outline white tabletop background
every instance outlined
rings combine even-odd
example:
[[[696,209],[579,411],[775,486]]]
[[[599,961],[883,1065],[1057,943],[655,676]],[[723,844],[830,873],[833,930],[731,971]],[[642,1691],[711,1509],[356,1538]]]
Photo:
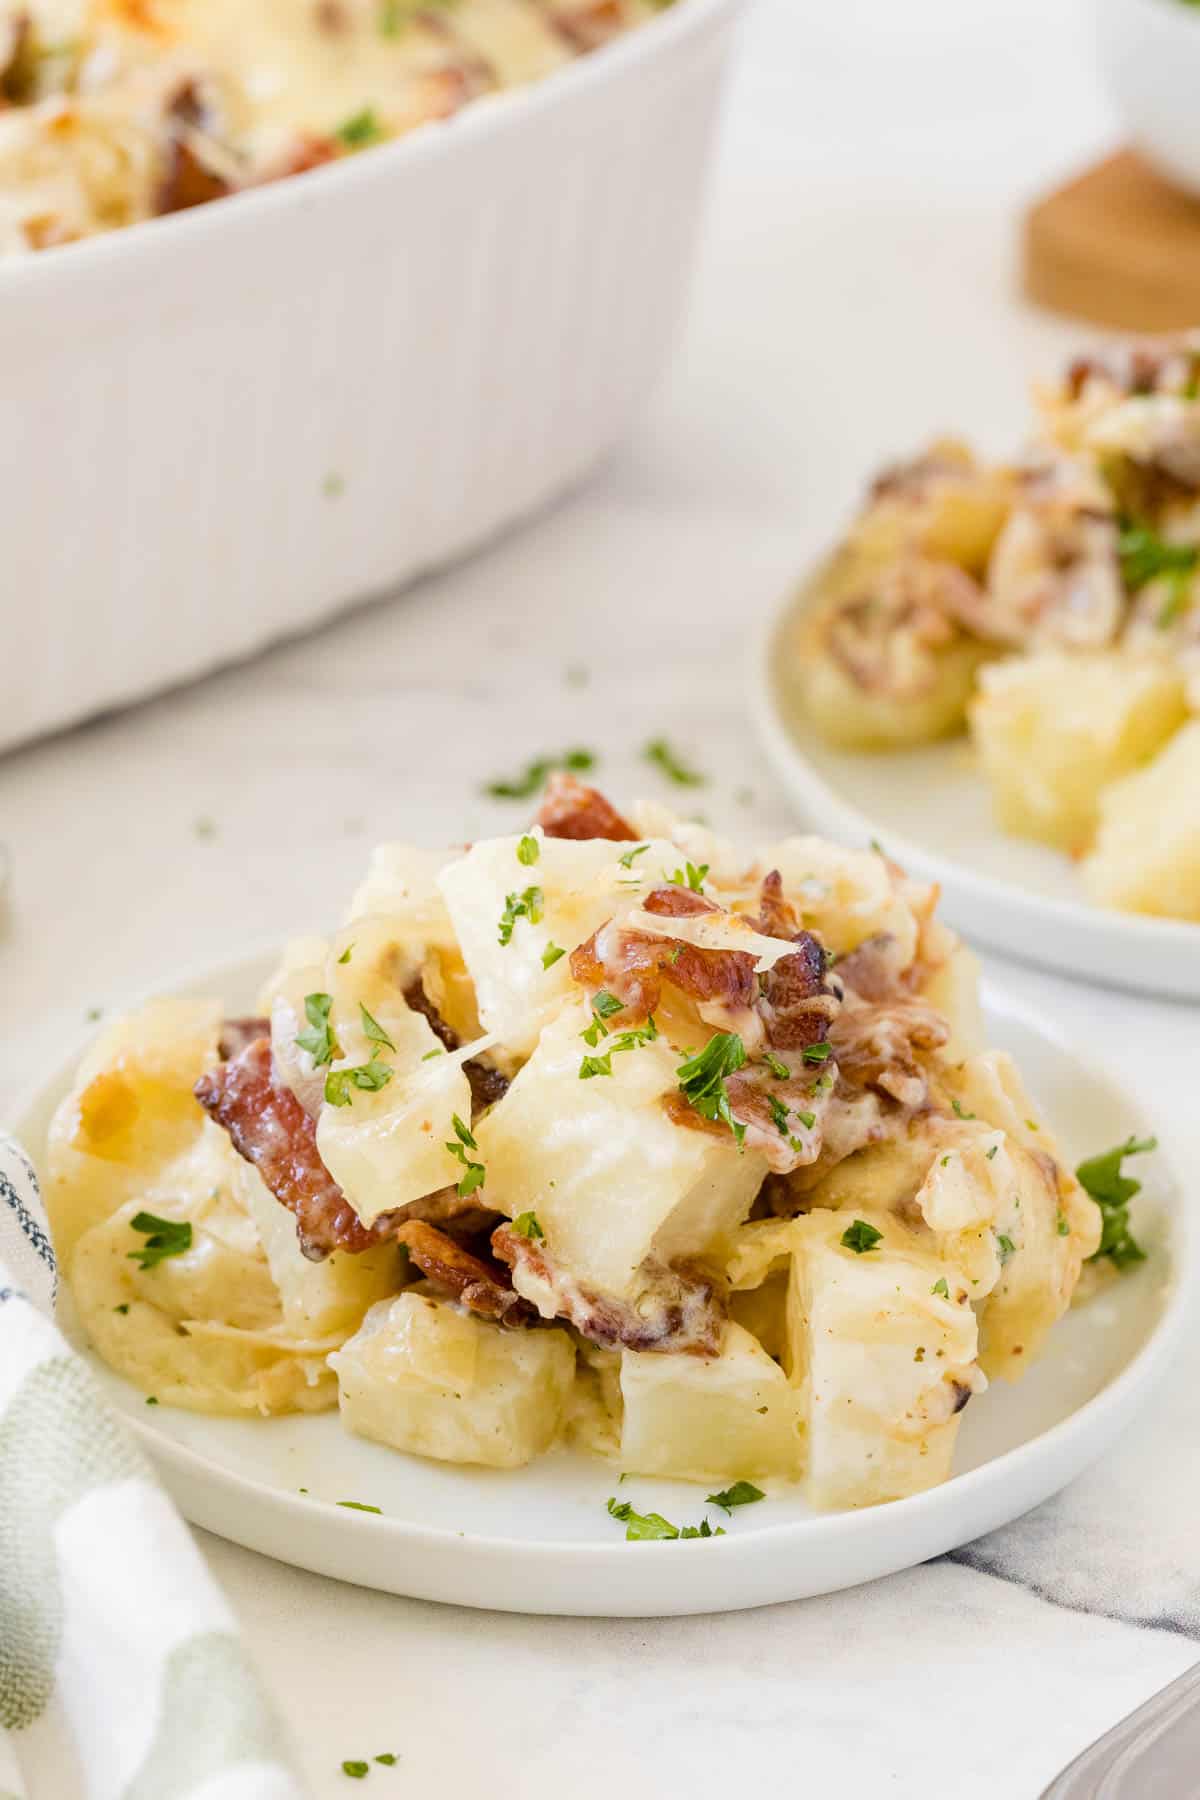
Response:
[[[627,447],[572,501],[467,564],[248,665],[0,761],[0,831],[15,855],[15,897],[0,940],[0,1111],[97,1007],[111,1008],[185,967],[332,917],[378,838],[461,839],[514,816],[480,797],[480,781],[569,742],[596,746],[613,793],[665,792],[636,754],[649,735],[665,734],[713,777],[701,801],[714,825],[750,836],[789,823],[745,722],[742,662],[751,629],[792,576],[806,545],[833,528],[877,460],[952,426],[997,449],[1021,433],[1027,380],[1084,335],[1021,305],[1014,278],[1017,215],[1023,201],[1111,140],[1114,127],[1091,70],[1087,9],[1068,0],[761,1],[744,29],[688,328],[669,374]],[[623,1791],[716,1800],[761,1788],[826,1795],[1029,1800],[1071,1754],[1194,1659],[1187,1623],[1143,1607],[1159,1628],[1050,1603],[1017,1582],[947,1562],[830,1599],[698,1620],[613,1622],[492,1616],[396,1599],[317,1579],[202,1536],[202,1544],[285,1711],[318,1800],[351,1794],[340,1761],[394,1749],[401,1762],[375,1771],[363,1793],[595,1800]],[[1196,1012],[1080,986],[993,961],[989,971],[1125,1075],[1185,1154],[1198,1151]],[[63,1765],[47,1745],[30,1775],[35,1796],[73,1800]],[[1162,1464],[1147,1472],[1156,1491],[1173,1480]]]

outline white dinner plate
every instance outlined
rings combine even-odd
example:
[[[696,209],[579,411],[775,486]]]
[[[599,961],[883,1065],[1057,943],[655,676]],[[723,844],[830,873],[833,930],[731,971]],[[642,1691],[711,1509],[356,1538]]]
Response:
[[[804,720],[790,691],[782,645],[804,598],[793,596],[764,632],[755,650],[751,672],[751,710],[765,753],[811,829],[850,844],[877,841],[916,877],[941,884],[943,916],[966,935],[1022,960],[1111,985],[1178,998],[1200,999],[1200,924],[1107,910],[1090,901],[1068,856],[1003,833],[993,820],[990,796],[964,737],[911,750],[856,752],[832,747]]]
[[[857,1512],[815,1515],[792,1488],[773,1486],[765,1500],[723,1519],[696,1484],[633,1477],[618,1485],[618,1470],[597,1459],[560,1449],[516,1473],[455,1467],[406,1456],[346,1434],[334,1414],[253,1421],[146,1408],[143,1396],[91,1354],[64,1297],[61,1323],[151,1456],[185,1517],[225,1538],[299,1567],[403,1595],[501,1610],[604,1616],[670,1615],[735,1609],[834,1591],[925,1561],[1008,1522],[1053,1493],[1104,1452],[1144,1400],[1175,1348],[1196,1281],[1197,1236],[1177,1183],[1159,1157],[1147,1158],[1135,1222],[1150,1259],[1058,1325],[1042,1358],[1017,1387],[997,1383],[965,1411],[953,1480],[919,1496]],[[1036,1020],[993,994],[988,996],[989,1041],[1012,1052],[1074,1159],[1147,1127],[1124,1093],[1053,1038]],[[725,1523],[726,1537],[629,1544],[604,1505],[613,1494],[681,1523]],[[228,964],[173,990],[223,997],[233,1015],[246,1011],[273,962],[262,956]],[[17,1124],[36,1160],[42,1155],[49,1115],[69,1086],[79,1049],[35,1093]],[[339,1500],[380,1507],[379,1515],[337,1505]]]

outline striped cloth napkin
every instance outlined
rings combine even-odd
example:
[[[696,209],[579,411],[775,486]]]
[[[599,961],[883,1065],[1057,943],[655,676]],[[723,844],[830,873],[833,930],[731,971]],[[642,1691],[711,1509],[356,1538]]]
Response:
[[[130,1435],[105,1404],[91,1375],[52,1323],[57,1272],[33,1168],[18,1145],[0,1133],[0,1800],[27,1800],[18,1762],[23,1732],[71,1733],[85,1800],[303,1800],[306,1791],[293,1771],[278,1723],[238,1634],[235,1622],[183,1524]],[[44,1800],[73,1800],[59,1792]]]

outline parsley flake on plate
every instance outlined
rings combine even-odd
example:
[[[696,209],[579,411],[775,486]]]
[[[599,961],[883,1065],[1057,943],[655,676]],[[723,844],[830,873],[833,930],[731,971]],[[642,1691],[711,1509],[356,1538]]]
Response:
[[[193,1231],[191,1222],[165,1219],[146,1211],[138,1211],[130,1222],[133,1230],[146,1236],[145,1245],[127,1253],[128,1259],[137,1261],[142,1271],[151,1270],[167,1259],[185,1253],[192,1247]]]
[[[354,1779],[363,1779],[369,1774],[369,1764],[364,1760],[347,1759],[342,1762],[341,1767],[343,1774]]]
[[[381,1515],[382,1509],[377,1506],[352,1500],[339,1500],[335,1504],[343,1508],[372,1514]]]
[[[882,1241],[883,1233],[867,1222],[857,1218],[842,1234],[840,1241],[843,1246],[859,1255],[872,1250]]]
[[[718,1506],[728,1513],[735,1507],[754,1503],[765,1498],[764,1492],[748,1481],[739,1480],[726,1489],[707,1496],[707,1503]]]
[[[643,751],[643,759],[658,767],[669,780],[679,786],[694,786],[705,785],[706,778],[683,763],[665,739],[659,738],[647,743]]]
[[[585,773],[594,768],[597,758],[590,750],[575,748],[557,756],[540,757],[531,761],[520,775],[511,779],[499,779],[484,785],[484,792],[494,798],[521,800],[530,798],[539,791],[549,774],[556,768],[564,768],[573,773]]]
[[[691,1538],[709,1538],[725,1534],[723,1527],[712,1528],[706,1519],[698,1526],[676,1526],[657,1513],[641,1514],[635,1511],[631,1503],[627,1501],[619,1502],[611,1496],[606,1508],[611,1517],[626,1524],[626,1541],[673,1540]]]

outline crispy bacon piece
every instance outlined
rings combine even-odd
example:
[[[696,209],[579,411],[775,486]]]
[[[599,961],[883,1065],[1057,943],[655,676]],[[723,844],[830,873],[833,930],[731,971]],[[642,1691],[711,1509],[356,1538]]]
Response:
[[[0,110],[27,102],[32,97],[36,75],[37,53],[31,16],[27,10],[21,9],[0,20]]]
[[[601,1347],[716,1356],[725,1318],[724,1293],[717,1278],[696,1264],[682,1261],[673,1266],[647,1265],[648,1287],[635,1305],[589,1288],[563,1269],[541,1243],[530,1240],[505,1223],[492,1232],[493,1251],[539,1291],[543,1315],[565,1318],[582,1336]]]
[[[622,842],[637,841],[637,834],[598,790],[581,783],[568,773],[556,770],[550,777],[536,819],[547,837],[575,840],[603,839]]]
[[[312,1260],[320,1260],[334,1250],[359,1253],[383,1241],[393,1230],[391,1222],[383,1219],[365,1227],[321,1159],[316,1142],[316,1124],[290,1089],[275,1079],[269,1037],[252,1040],[239,1054],[202,1077],[193,1091],[202,1107],[227,1131],[236,1151],[255,1167],[276,1199],[295,1215],[301,1250]]]
[[[894,935],[884,932],[866,939],[854,950],[839,960],[836,973],[844,985],[860,998],[874,1004],[880,1004],[901,994],[904,990],[904,978],[908,971],[901,947]]]
[[[674,917],[692,917],[720,910],[716,903],[703,895],[673,883],[655,889],[646,896],[642,904],[643,910],[655,916]]]
[[[265,1017],[249,1016],[223,1020],[218,1040],[218,1053],[222,1061],[229,1061],[256,1040],[270,1035],[270,1020]]]
[[[760,913],[750,921],[761,934],[783,940],[792,940],[801,932],[800,917],[795,907],[785,898],[780,870],[773,870],[764,877],[760,890]]]
[[[826,1039],[830,1025],[840,1009],[840,995],[826,983],[826,958],[823,946],[813,934],[802,930],[794,935],[795,953],[780,959],[765,975],[759,1007],[768,1043],[779,1051],[800,1050]]]
[[[731,1012],[749,1008],[758,994],[755,956],[746,952],[704,948],[680,940],[659,937],[609,924],[572,952],[570,968],[577,983],[594,991],[604,988],[622,1000],[628,1016],[620,1023],[633,1023],[658,1010],[664,985],[669,985],[701,1005],[719,1004]]]
[[[448,1290],[460,1303],[482,1316],[513,1326],[529,1323],[536,1315],[531,1305],[514,1291],[507,1271],[496,1263],[483,1261],[428,1223],[413,1221],[402,1225],[396,1235],[416,1264],[429,1279]]]
[[[873,1087],[910,1108],[924,1104],[928,1093],[927,1078],[918,1061],[917,1053],[937,1051],[949,1040],[949,1027],[943,1015],[922,1001],[904,998],[891,1000],[880,1005],[864,1003],[844,1007],[830,1028],[829,1036],[841,1075],[859,1087]]]
[[[502,1072],[480,1059],[472,1058],[462,1065],[471,1089],[474,1116],[499,1101],[507,1091],[511,1081]],[[407,1005],[424,1016],[445,1049],[451,1052],[460,1048],[460,1038],[443,1018],[427,994],[422,980],[418,978],[404,990],[403,996]]]
[[[180,139],[171,139],[167,145],[163,173],[155,200],[155,213],[160,216],[188,209],[227,196],[234,191],[230,183],[202,163],[188,144]]]

